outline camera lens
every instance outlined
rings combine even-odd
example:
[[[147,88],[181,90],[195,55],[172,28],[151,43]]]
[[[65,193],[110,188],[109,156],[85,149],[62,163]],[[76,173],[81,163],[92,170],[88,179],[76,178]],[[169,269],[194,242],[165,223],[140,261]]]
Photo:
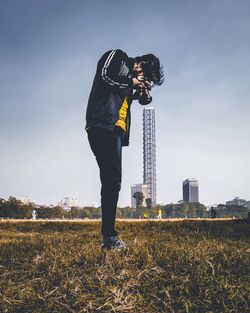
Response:
[[[143,94],[139,100],[139,103],[142,105],[148,105],[150,102],[151,104],[152,98],[148,90],[145,90]]]

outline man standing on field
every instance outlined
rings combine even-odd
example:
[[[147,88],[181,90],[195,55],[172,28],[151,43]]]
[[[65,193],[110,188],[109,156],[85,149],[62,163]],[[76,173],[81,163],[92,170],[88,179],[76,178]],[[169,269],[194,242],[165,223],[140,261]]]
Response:
[[[130,107],[133,100],[138,100],[140,104],[144,105],[149,104],[152,100],[150,93],[151,87],[157,85],[161,85],[163,81],[163,72],[158,58],[154,54],[149,54],[133,58],[128,57],[126,53],[119,49],[107,51],[100,59],[98,63],[96,72],[89,98],[86,115],[86,129],[90,146],[96,158],[100,170],[101,188],[102,226],[102,235],[103,237],[102,248],[119,250],[126,249],[125,243],[117,237],[118,234],[115,228],[115,223],[116,211],[119,193],[121,187],[122,169],[121,165],[122,159],[122,146],[128,146],[131,120],[130,115]]]

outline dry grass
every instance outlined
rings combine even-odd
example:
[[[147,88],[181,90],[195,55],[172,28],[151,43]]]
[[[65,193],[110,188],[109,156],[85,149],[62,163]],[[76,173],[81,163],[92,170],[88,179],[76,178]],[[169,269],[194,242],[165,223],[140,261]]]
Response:
[[[143,221],[139,223],[118,221],[118,228],[122,238],[130,247],[129,252],[100,252],[100,222],[56,222],[38,221],[0,222],[0,312],[44,312],[167,312],[212,313],[221,312],[226,313],[249,312],[249,258],[250,252],[249,237],[249,224],[242,220],[207,221],[183,220],[185,221],[167,222]]]

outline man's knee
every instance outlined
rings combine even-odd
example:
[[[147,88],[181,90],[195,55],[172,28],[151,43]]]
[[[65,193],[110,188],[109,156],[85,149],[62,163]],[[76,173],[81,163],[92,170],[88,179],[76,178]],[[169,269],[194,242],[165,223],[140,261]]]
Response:
[[[121,182],[104,182],[102,183],[101,194],[103,196],[113,196],[114,193],[119,193],[119,192],[121,189]]]

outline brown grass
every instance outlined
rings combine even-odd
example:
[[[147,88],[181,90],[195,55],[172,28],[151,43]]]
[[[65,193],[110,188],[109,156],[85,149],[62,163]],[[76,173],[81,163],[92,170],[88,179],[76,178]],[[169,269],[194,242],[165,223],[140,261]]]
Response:
[[[249,237],[249,224],[242,220],[184,220],[173,223],[168,221],[141,221],[141,223],[119,221],[117,225],[122,238],[131,248],[126,252],[100,252],[100,222],[88,222],[12,221],[0,221],[0,312],[115,312],[170,312],[209,313],[224,312],[238,313],[249,312],[249,258],[250,252]]]

